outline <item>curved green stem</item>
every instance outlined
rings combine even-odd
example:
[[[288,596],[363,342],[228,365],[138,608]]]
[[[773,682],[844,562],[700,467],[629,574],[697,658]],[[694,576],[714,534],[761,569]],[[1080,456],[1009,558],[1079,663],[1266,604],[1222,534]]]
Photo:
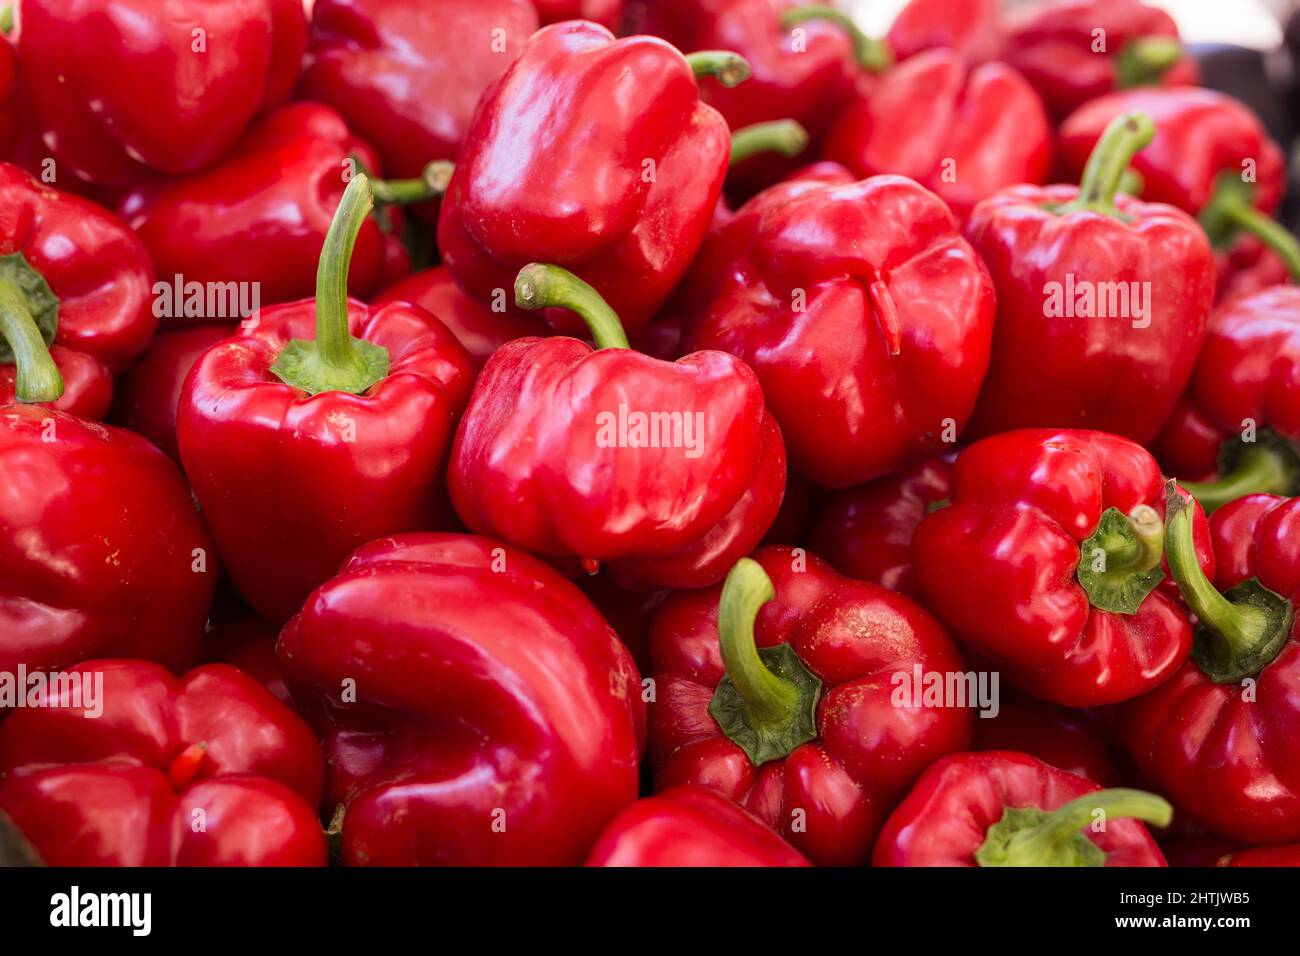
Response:
[[[1216,589],[1201,569],[1193,538],[1193,508],[1179,491],[1176,483],[1170,480],[1166,487],[1166,554],[1171,572],[1186,602],[1198,619],[1199,626],[1194,656],[1204,672],[1218,683],[1235,682],[1256,673],[1276,656],[1289,633],[1293,611],[1289,602],[1252,581],[1230,592],[1231,600]]]
[[[736,86],[750,77],[751,69],[747,61],[737,53],[723,50],[705,50],[686,55],[686,59],[697,79],[709,76],[716,78],[722,85],[729,88]]]
[[[1182,482],[1182,487],[1196,499],[1208,514],[1225,505],[1249,494],[1289,494],[1294,482],[1294,474],[1284,455],[1267,443],[1243,445],[1234,469],[1213,482]]]
[[[1130,512],[1128,517],[1134,540],[1113,551],[1112,569],[1147,571],[1159,566],[1163,555],[1164,524],[1158,512],[1148,505],[1139,505]]]
[[[781,18],[781,28],[788,30],[804,22],[817,20],[831,23],[843,29],[851,38],[859,65],[870,72],[879,73],[891,65],[895,59],[893,51],[887,42],[870,37],[863,32],[849,15],[829,5],[813,4],[794,8],[784,13]]]
[[[515,298],[517,307],[532,310],[553,307],[566,308],[578,314],[589,328],[597,348],[630,348],[630,344],[618,316],[593,287],[571,272],[559,266],[541,263],[530,263],[520,270],[515,281]]]
[[[1140,198],[1145,188],[1145,178],[1137,170],[1130,166],[1123,172],[1117,192],[1127,195]]]
[[[808,133],[802,125],[793,120],[786,119],[756,124],[736,130],[732,135],[731,155],[729,163],[732,167],[758,154],[772,152],[788,157],[793,157],[802,153],[809,143]]]
[[[718,628],[722,658],[728,676],[742,698],[751,717],[756,721],[772,724],[786,722],[792,717],[798,698],[793,686],[777,677],[760,659],[754,636],[754,625],[759,609],[775,597],[773,584],[760,564],[745,557],[733,567],[725,581],[719,605]]]
[[[1078,198],[1063,208],[1090,210],[1121,219],[1114,201],[1133,156],[1152,141],[1155,133],[1154,121],[1145,114],[1134,112],[1116,117],[1110,122],[1095,146],[1084,169]]]
[[[15,394],[20,403],[47,403],[56,401],[63,395],[64,385],[62,375],[30,310],[26,299],[17,283],[11,278],[0,278],[0,333],[12,353],[16,367]]]
[[[1183,47],[1177,38],[1163,36],[1141,37],[1124,45],[1115,58],[1117,88],[1124,89],[1155,84],[1183,57]]]
[[[1093,607],[1113,613],[1134,614],[1139,610],[1146,598],[1165,576],[1160,566],[1163,550],[1164,525],[1159,513],[1147,505],[1138,505],[1127,516],[1114,507],[1104,511],[1093,534],[1081,544],[1076,576]]]
[[[388,374],[390,359],[388,349],[354,337],[349,332],[347,289],[348,272],[357,237],[374,204],[368,177],[359,172],[347,185],[325,238],[317,272],[314,340],[293,340],[284,348],[270,370],[284,382],[314,395],[328,390],[361,394]]]
[[[11,2],[0,5],[0,32],[7,35],[12,34],[15,23],[15,4]]]
[[[418,178],[392,180],[370,179],[371,190],[375,204],[392,205],[403,205],[427,201],[437,198],[446,192],[454,170],[454,163],[444,160],[437,160],[427,164]]]
[[[1050,812],[1035,808],[1006,808],[1000,821],[989,828],[985,841],[974,856],[981,867],[1064,867],[1103,866],[1107,854],[1082,831],[1101,815],[1101,820],[1134,819],[1165,827],[1172,821],[1173,808],[1167,800],[1154,794],[1134,789],[1116,788],[1085,794]]]
[[[1254,186],[1243,181],[1238,173],[1228,171],[1219,175],[1213,196],[1202,210],[1198,218],[1214,244],[1221,248],[1242,232],[1254,235],[1283,261],[1292,277],[1300,281],[1300,242],[1283,226],[1254,205]]]

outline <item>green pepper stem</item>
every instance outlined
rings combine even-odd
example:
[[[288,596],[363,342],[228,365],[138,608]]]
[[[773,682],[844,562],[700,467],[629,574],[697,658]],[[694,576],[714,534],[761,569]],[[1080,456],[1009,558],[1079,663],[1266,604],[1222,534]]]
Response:
[[[1219,592],[1207,578],[1201,567],[1194,543],[1193,530],[1194,509],[1179,491],[1174,481],[1167,483],[1166,534],[1165,548],[1170,570],[1186,602],[1202,624],[1216,633],[1231,649],[1233,657],[1244,656],[1266,638],[1270,620],[1264,612],[1254,606],[1232,603]]]
[[[1141,37],[1128,43],[1119,52],[1115,61],[1117,86],[1122,89],[1155,84],[1182,58],[1183,50],[1181,43],[1176,38],[1164,36]]]
[[[1243,448],[1237,466],[1230,472],[1211,482],[1182,482],[1182,487],[1196,499],[1208,514],[1229,503],[1250,494],[1287,494],[1291,486],[1291,475],[1283,456],[1267,444],[1250,444]]]
[[[0,32],[7,35],[12,33],[15,23],[15,4],[11,2],[0,5]]]
[[[895,60],[894,52],[887,42],[870,37],[863,32],[849,15],[829,5],[813,4],[790,9],[781,16],[781,28],[788,30],[804,22],[817,20],[834,24],[848,33],[853,44],[857,61],[862,68],[877,74],[889,67]]]
[[[736,130],[732,135],[732,144],[729,164],[733,167],[758,154],[772,152],[788,157],[798,156],[808,146],[809,136],[804,127],[794,120],[787,119],[756,124]]]
[[[718,614],[718,629],[722,658],[727,675],[743,700],[749,716],[756,724],[781,725],[791,722],[798,704],[797,690],[771,672],[759,656],[754,636],[754,625],[759,609],[775,597],[774,585],[760,564],[749,558],[741,558],[726,576],[721,596]]]
[[[0,332],[13,354],[16,368],[15,395],[20,403],[47,403],[57,401],[63,394],[64,382],[60,371],[49,350],[17,284],[9,279],[0,279]]]
[[[1109,123],[1090,155],[1083,174],[1078,198],[1065,208],[1090,210],[1112,216],[1119,216],[1114,201],[1133,156],[1152,141],[1155,133],[1155,124],[1147,114],[1133,112],[1116,117]]]
[[[1145,178],[1137,170],[1130,166],[1123,172],[1117,192],[1127,195],[1140,198],[1145,188]]]
[[[1039,823],[1015,833],[1008,841],[1001,865],[1016,867],[1042,866],[1067,854],[1067,848],[1083,828],[1089,825],[1098,811],[1103,811],[1105,819],[1135,819],[1163,827],[1171,823],[1173,811],[1171,804],[1160,796],[1135,789],[1115,788],[1085,794],[1048,813]]]
[[[740,55],[730,51],[720,50],[704,50],[686,55],[686,59],[697,79],[709,76],[716,78],[724,87],[732,88],[751,77],[751,69],[747,61]]]
[[[444,160],[427,163],[419,177],[395,180],[371,179],[370,182],[374,203],[386,205],[403,205],[427,201],[437,198],[446,192],[454,169],[454,163]]]
[[[1148,505],[1138,505],[1126,516],[1135,538],[1132,543],[1125,543],[1111,551],[1107,557],[1107,568],[1115,571],[1124,570],[1149,571],[1160,564],[1164,548],[1164,524],[1158,512]]]
[[[1300,242],[1283,226],[1251,203],[1248,198],[1249,190],[1241,189],[1219,189],[1211,200],[1203,216],[1214,216],[1216,222],[1253,235],[1282,260],[1293,278],[1300,282]]]
[[[571,272],[559,266],[541,263],[531,263],[522,268],[516,277],[515,288],[516,305],[521,308],[531,310],[553,307],[566,308],[578,314],[588,326],[597,348],[630,348],[630,344],[618,316],[593,287]]]

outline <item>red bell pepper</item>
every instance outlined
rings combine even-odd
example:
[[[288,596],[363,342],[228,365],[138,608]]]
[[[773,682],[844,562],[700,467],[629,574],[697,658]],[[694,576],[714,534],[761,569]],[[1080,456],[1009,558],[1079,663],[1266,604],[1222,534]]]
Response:
[[[1254,293],[1275,285],[1281,285],[1293,279],[1285,261],[1254,234],[1244,234],[1222,248],[1215,250],[1218,281],[1216,292],[1216,302],[1222,303],[1240,296]]]
[[[146,249],[122,220],[85,199],[51,189],[14,165],[0,164],[0,403],[19,401],[45,404],[87,418],[103,418],[112,397],[112,376],[147,346],[158,324],[151,310],[153,272]],[[20,366],[24,364],[35,378],[24,382]],[[51,356],[57,372],[45,363]],[[64,386],[57,395],[59,378]]]
[[[623,12],[624,0],[532,0],[543,25],[578,19],[596,22],[610,30],[617,31]]]
[[[923,707],[920,697],[900,701],[897,675],[920,671],[947,674],[963,671],[962,657],[939,623],[912,601],[872,585],[842,577],[817,557],[788,548],[766,548],[736,564],[723,586],[672,594],[655,615],[650,635],[656,703],[650,707],[650,754],[657,791],[689,782],[709,786],[748,809],[818,865],[851,865],[865,862],[884,814],[926,766],[940,756],[968,746],[972,711],[961,705]]]
[[[310,40],[300,87],[303,97],[331,105],[357,133],[375,146],[389,175],[417,178],[432,159],[454,160],[481,94],[507,67],[526,39],[538,28],[538,16],[529,0],[441,0],[432,6],[422,0],[317,0],[313,8]]]
[[[1227,867],[1300,867],[1300,844],[1290,844],[1286,845],[1251,848],[1235,851],[1221,858],[1216,865]]]
[[[1117,117],[1136,111],[1149,116],[1155,123],[1155,136],[1132,160],[1132,167],[1143,179],[1142,197],[1149,202],[1168,203],[1199,217],[1216,248],[1227,249],[1244,233],[1254,233],[1300,275],[1300,244],[1268,216],[1281,202],[1286,172],[1282,151],[1250,108],[1226,94],[1204,89],[1150,89],[1121,92],[1090,102],[1069,117],[1060,127],[1060,161],[1067,173],[1078,174],[1107,127]]]
[[[1023,5],[1011,11],[1004,20],[1003,58],[1026,76],[1058,121],[1089,101],[1121,89],[1158,84],[1173,86],[1194,85],[1200,76],[1195,62],[1182,48],[1176,23],[1166,11],[1137,0],[1053,0]]]
[[[972,66],[962,54],[952,49],[934,49],[919,54],[885,72],[878,82],[848,102],[831,127],[823,151],[826,158],[843,164],[859,177],[890,173],[908,176],[935,192],[950,206],[959,220],[966,220],[975,204],[1005,187],[1023,183],[1045,183],[1052,163],[1053,128],[1033,87],[1004,62]]]
[[[260,616],[274,623],[288,619],[312,590],[331,576],[355,546],[385,534],[433,528],[443,521],[442,471],[455,422],[466,403],[473,376],[471,359],[449,330],[421,308],[401,303],[375,307],[345,297],[349,257],[372,206],[368,179],[361,173],[348,184],[321,251],[316,298],[262,309],[235,336],[210,348],[198,359],[185,384],[178,410],[178,441],[182,462],[236,586]]]
[[[248,314],[232,314],[237,308],[287,302],[312,295],[320,249],[354,163],[373,173],[380,167],[370,147],[354,137],[337,113],[321,104],[299,103],[281,108],[259,121],[220,163],[191,176],[164,182],[149,182],[123,200],[122,210],[146,244],[163,283],[198,283],[208,290],[238,290],[238,306],[227,305],[231,297],[219,300],[225,311],[173,309],[172,324],[244,320]],[[404,275],[410,267],[395,221],[375,219],[362,224],[353,256],[348,288],[356,295],[368,296]],[[404,202],[430,199],[442,186],[435,178],[448,172],[437,165],[430,170],[430,181],[374,182],[373,189],[383,214],[392,213],[389,200]]]
[[[178,404],[185,380],[199,356],[214,344],[231,336],[235,330],[233,326],[203,325],[156,336],[145,353],[118,381],[111,420],[146,437],[175,461],[180,462],[176,436]]]
[[[1142,447],[1115,435],[1077,430],[1026,430],[990,437],[961,452],[953,466],[951,504],[925,517],[913,540],[913,571],[927,606],[961,642],[989,658],[1019,687],[1044,700],[1074,708],[1124,701],[1150,690],[1174,673],[1188,656],[1193,628],[1176,600],[1161,589],[1164,492],[1157,462]],[[1204,520],[1197,523],[1198,552],[1212,571],[1213,554]]]
[[[1252,494],[1236,500],[1215,511],[1210,519],[1211,538],[1215,549],[1215,586],[1222,590],[1234,588],[1256,577],[1265,588],[1284,595],[1291,595],[1300,590],[1300,498],[1285,498],[1264,494]]]
[[[919,595],[912,569],[912,539],[917,527],[931,509],[946,503],[950,492],[951,460],[950,456],[937,456],[922,461],[898,473],[828,496],[820,506],[808,540],[809,549],[825,558],[842,574],[873,583],[916,599]]]
[[[1238,498],[1253,493],[1300,495],[1300,382],[1294,370],[1300,358],[1300,286],[1278,286],[1223,304],[1216,313],[1185,397],[1156,441],[1162,463],[1174,475],[1215,480],[1182,483],[1210,512]]]
[[[785,484],[785,455],[780,431],[765,407],[758,379],[741,361],[721,352],[697,352],[671,364],[631,350],[615,315],[590,286],[558,266],[534,264],[521,271],[515,289],[518,304],[529,309],[556,307],[576,310],[590,325],[597,349],[567,337],[517,339],[498,348],[479,376],[452,450],[449,483],[455,509],[468,528],[550,557],[576,556],[591,570],[604,561],[623,582],[645,588],[702,587],[720,580],[736,560],[754,548],[777,515]]]
[[[666,39],[684,51],[729,49],[744,57],[752,69],[749,80],[733,88],[712,82],[701,84],[701,98],[720,112],[733,130],[790,117],[807,130],[815,150],[834,118],[840,102],[849,95],[863,68],[879,69],[887,61],[883,48],[866,40],[843,18],[820,6],[806,7],[793,0],[659,0],[647,5],[647,14],[639,29]],[[797,161],[766,156],[747,160],[729,172],[728,185],[744,197],[772,183],[796,168]]]
[[[838,489],[870,480],[942,449],[968,420],[987,367],[995,309],[993,287],[983,263],[961,236],[948,206],[916,183],[893,175],[854,182],[848,171],[824,163],[757,195],[704,244],[686,295],[686,347],[725,350],[745,360],[756,372],[787,441],[793,467],[819,485]]]
[[[874,866],[1013,867],[1166,867],[1164,856],[1142,821],[1165,827],[1172,820],[1172,807],[1162,797],[1135,789],[1102,789],[1093,781],[1048,765],[1028,755],[1009,751],[958,754],[939,760],[925,772],[885,824],[873,855]]]
[[[585,864],[594,867],[808,867],[812,863],[752,815],[711,790],[697,786],[681,786],[635,802],[616,816],[598,838]]]
[[[999,15],[1000,0],[910,0],[899,12],[888,32],[888,43],[898,61],[905,60],[925,50],[944,48],[956,50],[973,63],[982,63],[1000,58],[1004,46],[1003,30]]]
[[[0,672],[47,670],[106,655],[146,658],[176,669],[189,666],[196,658],[217,575],[217,556],[178,468],[141,437],[51,410],[13,405],[0,408],[0,473],[7,478],[0,498]]]
[[[1163,205],[1145,203],[1117,193],[1124,169],[1155,133],[1151,119],[1138,113],[1115,118],[1092,154],[1081,186],[1013,187],[981,203],[967,224],[967,235],[988,266],[997,290],[998,311],[991,364],[968,434],[972,437],[1034,426],[1100,429],[1146,443],[1155,435],[1172,410],[1191,373],[1206,330],[1215,284],[1214,262],[1203,230],[1185,214]]]
[[[726,174],[731,150],[726,121],[702,102],[693,70],[719,72],[731,82],[745,76],[744,62],[733,55],[705,53],[690,61],[662,40],[641,36],[616,41],[603,27],[580,21],[545,27],[525,43],[522,53],[481,99],[441,209],[437,240],[445,263],[468,293],[486,303],[512,287],[518,269],[535,260],[564,265],[596,288],[632,330],[649,320],[687,270],[706,233]]]
[[[281,634],[277,652],[294,697],[323,738],[327,761],[326,806],[345,804],[341,850],[348,865],[578,865],[610,818],[636,799],[644,710],[639,676],[631,658],[607,623],[574,585],[540,561],[494,540],[464,535],[413,534],[378,540],[357,550],[337,576],[317,590]]]
[[[153,0],[22,0],[19,45],[25,95],[30,98],[37,133],[58,160],[92,183],[121,186],[139,177],[146,167],[170,174],[191,173],[216,161],[233,145],[255,114],[286,99],[297,77],[308,30],[301,0],[173,0],[161,5]]]
[[[203,643],[203,658],[205,663],[222,663],[232,665],[259,683],[279,701],[293,708],[293,701],[280,670],[275,648],[280,629],[252,615],[226,616],[221,620],[210,624]]]
[[[504,309],[497,310],[470,297],[459,288],[449,270],[441,266],[412,274],[384,291],[374,299],[374,305],[383,305],[393,302],[407,302],[425,309],[449,328],[469,353],[476,369],[481,369],[489,357],[500,345],[517,338],[546,335],[549,331],[545,322],[530,314]]]
[[[971,750],[980,751],[1013,751],[1029,755],[1053,767],[1088,779],[1103,786],[1113,783],[1119,776],[1109,748],[1102,734],[1082,713],[1042,702],[1024,694],[1002,687],[997,714],[975,718]]]
[[[1119,714],[1120,731],[1143,773],[1182,810],[1214,833],[1250,844],[1294,842],[1300,839],[1300,700],[1294,690],[1300,680],[1300,636],[1297,632],[1294,599],[1270,590],[1257,576],[1221,594],[1209,580],[1194,556],[1191,508],[1171,481],[1168,489],[1169,511],[1165,548],[1172,573],[1198,622],[1192,659],[1157,689],[1124,705]]]
[[[0,728],[0,804],[49,866],[324,866],[327,846],[316,811],[322,793],[323,761],[308,725],[250,678],[229,665],[206,665],[177,678],[155,664],[137,660],[105,659],[85,662],[62,676],[58,691],[45,695],[43,705],[16,709]]]

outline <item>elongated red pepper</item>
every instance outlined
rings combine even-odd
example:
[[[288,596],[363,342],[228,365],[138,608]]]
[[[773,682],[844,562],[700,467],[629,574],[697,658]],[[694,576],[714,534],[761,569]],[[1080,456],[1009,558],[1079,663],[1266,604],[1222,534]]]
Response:
[[[645,323],[667,298],[688,267],[708,229],[730,158],[730,140],[724,119],[702,102],[693,70],[720,71],[732,81],[744,75],[743,62],[733,55],[703,54],[692,63],[664,41],[642,36],[616,41],[606,29],[580,20],[544,28],[527,41],[519,58],[481,99],[441,210],[437,241],[445,262],[464,289],[484,303],[508,292],[519,269],[533,261],[553,262],[569,269],[596,288],[631,330]]]
[[[958,219],[964,221],[976,204],[1006,186],[1045,183],[1052,162],[1053,128],[1035,90],[1021,75],[1002,62],[972,66],[962,54],[949,48],[924,51],[889,70],[844,107],[829,131],[823,151],[826,158],[843,164],[859,177],[890,173],[908,176],[935,192],[950,206]]]
[[[792,117],[808,131],[814,151],[831,124],[840,103],[850,94],[864,67],[860,58],[875,68],[883,66],[883,51],[877,44],[855,47],[856,33],[824,7],[807,8],[793,0],[658,0],[647,5],[647,16],[638,29],[662,37],[684,51],[729,49],[744,57],[752,70],[749,80],[732,88],[709,80],[701,84],[701,98],[720,112],[733,130],[769,121]],[[781,178],[797,166],[799,161],[768,156],[747,160],[729,172],[728,186],[745,197]]]
[[[597,840],[585,865],[589,867],[808,867],[812,863],[751,814],[711,790],[697,786],[683,786],[640,800],[626,808],[608,825]]]
[[[180,462],[176,436],[178,404],[185,380],[196,361],[210,347],[234,334],[234,326],[205,325],[157,335],[144,355],[119,378],[111,419],[144,436],[176,462]]]
[[[1165,827],[1172,820],[1172,806],[1160,796],[1131,789],[1102,790],[1096,783],[1013,750],[953,755],[939,760],[925,772],[885,824],[873,856],[874,866],[1013,867],[1160,867],[1168,864],[1142,821]]]
[[[400,302],[374,308],[345,297],[349,258],[372,204],[367,176],[360,174],[349,183],[321,250],[316,298],[262,309],[233,336],[203,353],[186,382],[178,409],[178,441],[182,462],[235,583],[259,615],[274,623],[289,619],[312,589],[330,577],[355,546],[385,534],[433,528],[446,519],[441,504],[442,471],[454,425],[467,400],[473,374],[470,358],[449,330],[421,308]]]
[[[462,535],[415,534],[382,539],[358,549],[337,576],[319,588],[281,634],[278,653],[295,699],[323,737],[327,760],[326,806],[345,804],[341,850],[348,865],[578,865],[614,814],[636,799],[644,710],[638,670],[610,627],[575,586],[542,562],[491,539]]]
[[[1175,599],[1161,590],[1164,493],[1157,462],[1141,447],[1118,436],[1088,431],[1024,430],[987,438],[961,453],[953,466],[951,504],[925,517],[913,540],[913,570],[926,604],[961,642],[991,659],[1018,686],[1040,698],[1066,706],[1085,707],[1127,700],[1154,688],[1178,669],[1191,648],[1192,626]],[[1198,553],[1212,572],[1213,553],[1204,521],[1197,521]]]
[[[810,549],[825,558],[842,574],[873,583],[916,599],[919,595],[912,569],[912,541],[916,529],[929,511],[947,502],[950,491],[951,457],[937,456],[918,463],[896,474],[832,494],[820,504],[808,541]]]
[[[146,249],[122,220],[85,199],[47,187],[16,166],[0,162],[0,195],[4,201],[0,220],[0,403],[17,401],[43,404],[87,418],[100,419],[107,413],[112,394],[112,376],[145,348],[158,324],[151,310],[152,269]],[[25,382],[14,356],[26,356],[28,371],[36,376],[36,353],[44,354],[47,345],[57,370]],[[62,378],[61,395],[54,384]]]
[[[324,866],[326,859],[325,839],[316,811],[322,793],[323,761],[308,725],[249,677],[226,665],[206,665],[178,679],[157,665],[139,660],[106,659],[85,662],[65,674],[45,705],[16,709],[0,728],[0,804],[49,866]]]
[[[303,96],[329,104],[341,114],[350,127],[375,146],[389,175],[415,178],[431,160],[454,160],[482,92],[498,78],[538,26],[538,14],[529,0],[441,0],[432,6],[419,0],[317,0],[312,10],[311,35],[300,87]]]
[[[517,339],[498,348],[479,376],[452,450],[449,481],[454,508],[469,528],[551,557],[575,556],[589,566],[606,561],[623,581],[645,587],[703,587],[721,579],[736,560],[757,546],[779,509],[785,482],[785,454],[780,431],[765,407],[758,379],[742,361],[721,352],[696,352],[671,364],[630,350],[616,316],[588,284],[556,266],[534,264],[521,271],[515,287],[518,304],[526,308],[560,307],[576,310],[590,325],[597,349],[567,337]]]
[[[968,238],[987,264],[997,290],[998,313],[990,369],[970,424],[971,438],[1024,427],[1094,428],[1146,443],[1159,431],[1189,378],[1206,331],[1215,285],[1214,261],[1203,230],[1185,214],[1164,205],[1143,203],[1117,193],[1123,171],[1155,133],[1151,119],[1139,113],[1116,117],[1093,152],[1080,186],[1012,187],[978,205],[967,226]]]
[[[12,674],[22,665],[32,671],[59,668],[93,657],[112,655],[146,658],[180,670],[195,661],[217,578],[217,556],[178,468],[140,436],[46,409],[13,405],[0,408],[0,474],[6,475],[12,493],[0,495],[0,671]]]
[[[1182,49],[1176,24],[1168,12],[1138,0],[1054,0],[1023,5],[1009,12],[1004,22],[1005,38],[1001,55],[1027,77],[1058,121],[1089,101],[1120,89],[1157,84],[1173,86],[1194,85],[1199,79],[1195,61]]]
[[[737,563],[723,586],[672,594],[655,615],[650,638],[656,701],[650,708],[650,758],[658,791],[688,782],[710,786],[744,806],[819,866],[864,863],[886,811],[926,766],[940,756],[968,746],[972,711],[960,705],[925,707],[920,695],[900,701],[898,676],[920,671],[947,674],[963,671],[962,659],[948,635],[923,609],[902,596],[840,576],[819,559],[804,552],[775,546]]]
[[[171,174],[191,173],[218,160],[234,143],[257,112],[286,99],[297,77],[307,31],[301,0],[174,0],[162,6],[151,0],[26,0],[21,4],[19,46],[24,85],[41,138],[58,160],[92,183],[124,186],[148,168]]]
[[[472,298],[459,288],[449,270],[441,266],[412,274],[386,289],[373,300],[377,306],[395,302],[408,302],[427,310],[449,328],[469,353],[477,369],[481,369],[488,358],[500,345],[517,338],[546,335],[549,331],[545,322],[533,315],[503,308],[499,310]]]
[[[1293,370],[1300,359],[1300,287],[1277,286],[1223,304],[1215,314],[1185,398],[1160,434],[1156,447],[1165,466],[1173,475],[1212,479],[1183,484],[1210,512],[1242,496],[1258,493],[1293,495],[1300,493],[1300,381]]]
[[[1214,833],[1250,844],[1300,841],[1300,705],[1294,690],[1300,680],[1300,636],[1297,632],[1294,599],[1275,592],[1256,576],[1221,594],[1211,583],[1194,556],[1191,509],[1173,482],[1169,482],[1166,550],[1173,575],[1199,623],[1192,657],[1166,683],[1120,708],[1119,727],[1141,770],[1173,802]]]
[[[353,135],[336,112],[321,104],[299,103],[277,110],[258,122],[221,162],[195,175],[160,183],[150,182],[123,201],[123,211],[147,246],[163,283],[197,284],[223,294],[218,315],[206,307],[194,315],[173,305],[170,324],[209,323],[245,319],[252,306],[288,302],[312,295],[320,249],[348,179],[356,164],[373,173],[380,168],[372,149]],[[348,278],[351,293],[366,297],[405,274],[410,269],[393,220],[385,233],[377,220],[361,225]],[[436,182],[400,181],[373,185],[380,205],[390,214],[386,197],[417,201],[433,197],[441,186]]]
[[[938,451],[966,424],[985,373],[993,331],[994,293],[984,264],[960,235],[948,206],[913,181],[886,175],[855,183],[848,171],[823,163],[756,196],[705,244],[691,277],[686,298],[686,346],[691,349],[721,349],[743,358],[756,372],[787,441],[793,467],[819,485],[836,488],[862,483]]]

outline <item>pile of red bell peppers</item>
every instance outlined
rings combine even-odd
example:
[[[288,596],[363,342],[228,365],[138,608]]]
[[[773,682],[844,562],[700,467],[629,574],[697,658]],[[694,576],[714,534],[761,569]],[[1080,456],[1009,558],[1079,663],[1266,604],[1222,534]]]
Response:
[[[1286,196],[1286,149],[1246,104],[1205,87],[1171,17],[1143,0],[911,0],[887,35],[868,36],[841,5],[762,0],[16,0],[0,44],[0,862],[126,866],[1031,866],[1300,865],[1300,241],[1275,217]]]

